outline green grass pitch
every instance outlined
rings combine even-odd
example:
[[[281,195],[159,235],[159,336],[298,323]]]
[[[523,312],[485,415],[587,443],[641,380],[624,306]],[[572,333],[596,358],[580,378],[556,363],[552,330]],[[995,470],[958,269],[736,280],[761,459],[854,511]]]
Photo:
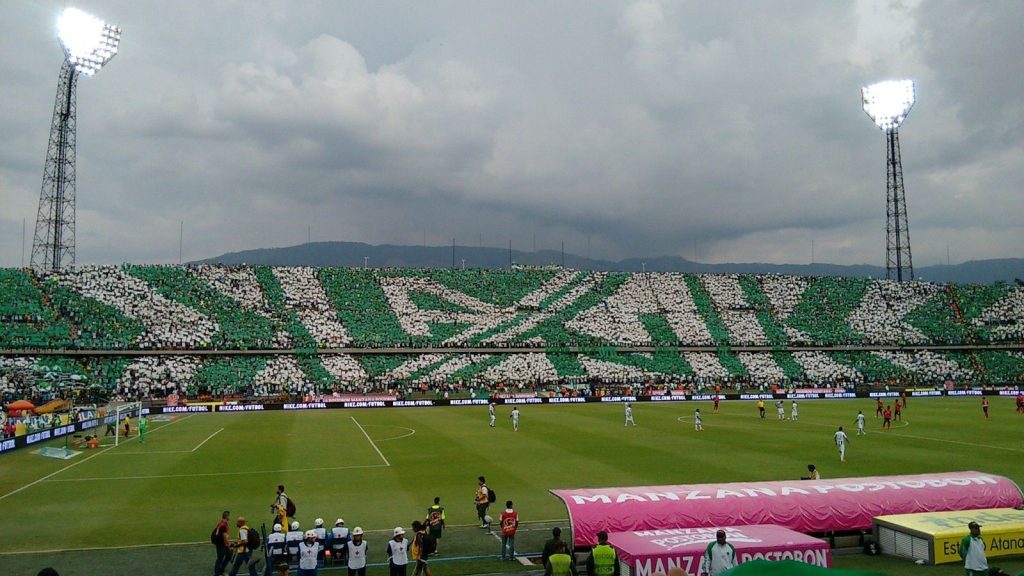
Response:
[[[519,552],[538,552],[552,525],[566,525],[564,506],[547,492],[552,488],[646,485],[766,480],[796,478],[813,462],[826,478],[978,469],[1024,482],[1024,417],[1014,414],[1013,398],[994,398],[989,421],[983,418],[979,398],[912,398],[902,421],[883,433],[871,399],[800,401],[800,421],[778,421],[770,402],[766,420],[759,419],[754,401],[726,401],[715,415],[709,403],[635,403],[636,428],[623,426],[622,404],[528,405],[521,408],[521,430],[512,432],[508,406],[498,406],[497,427],[489,428],[486,407],[370,409],[182,415],[167,421],[152,420],[144,445],[133,438],[118,447],[89,450],[67,461],[39,457],[29,449],[0,456],[0,504],[8,513],[0,531],[0,574],[35,574],[42,566],[53,565],[63,574],[192,574],[209,571],[214,557],[207,537],[223,509],[256,522],[270,522],[269,506],[277,483],[285,484],[304,530],[319,516],[330,526],[338,516],[368,531],[371,562],[384,562],[384,531],[422,517],[435,496],[441,497],[451,529],[443,540],[435,574],[458,574],[529,571],[528,567],[497,562],[498,540],[477,526],[472,500],[477,475],[485,474],[500,503],[512,498],[526,528],[518,543]],[[892,559],[837,555],[836,566],[870,568],[896,574],[924,573],[926,569]],[[851,434],[846,463],[841,464],[831,436],[839,424]],[[868,436],[855,436],[854,417],[859,409],[868,416]],[[953,565],[927,569],[927,574],[959,574],[963,569]],[[698,406],[704,415],[704,432],[693,431],[692,416]],[[1016,571],[1024,569],[1024,559],[990,562]],[[386,574],[386,568],[374,567],[370,573]]]

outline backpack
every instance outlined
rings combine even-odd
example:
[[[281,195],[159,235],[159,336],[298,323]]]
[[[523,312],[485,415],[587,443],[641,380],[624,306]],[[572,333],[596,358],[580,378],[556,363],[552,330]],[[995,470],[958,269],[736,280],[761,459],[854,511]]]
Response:
[[[219,529],[221,524],[217,524],[211,533],[210,538],[211,543],[215,546],[222,546],[224,542],[223,536],[223,532]]]
[[[434,553],[437,548],[436,539],[428,534],[422,534],[420,544],[420,550],[421,558],[424,558]]]
[[[496,501],[496,494],[494,490],[489,488],[488,489],[488,503],[495,503]]]
[[[290,518],[294,518],[296,512],[296,508],[294,503],[290,497],[287,497],[286,510],[286,515]]]
[[[254,528],[248,528],[247,533],[247,542],[246,546],[249,551],[254,551],[259,549],[261,544],[260,535],[259,531]]]

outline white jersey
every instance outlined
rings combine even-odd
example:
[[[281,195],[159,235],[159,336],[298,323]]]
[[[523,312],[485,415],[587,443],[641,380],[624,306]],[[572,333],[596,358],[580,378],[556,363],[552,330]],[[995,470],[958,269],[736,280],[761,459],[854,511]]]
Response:
[[[514,430],[518,430],[520,413],[518,408],[514,408],[510,414],[510,417],[512,420]]]
[[[303,539],[303,532],[298,530],[292,531],[288,531],[286,536],[288,552],[293,555],[298,553],[298,545]]]
[[[273,532],[267,536],[267,543],[273,554],[279,556],[286,554],[285,548],[283,545],[285,542],[285,534],[278,532]]]
[[[352,541],[347,542],[348,554],[348,568],[353,569],[358,569],[366,567],[366,558],[367,542],[364,540],[357,545]]]
[[[348,540],[349,532],[349,528],[342,526],[337,526],[332,529],[332,540],[343,543]]]
[[[401,541],[389,540],[388,544],[389,548],[389,557],[391,563],[397,566],[403,566],[408,564],[409,560],[408,556],[409,546],[409,541],[403,538]]]
[[[635,427],[635,422],[633,418],[633,410],[630,405],[626,405],[624,409],[625,420],[625,424],[633,424]]]
[[[496,415],[495,414],[495,407],[493,403],[491,403],[488,408],[489,412],[489,425],[494,428]]]
[[[311,543],[304,541],[299,544],[299,569],[314,569],[317,567],[318,559],[318,555],[320,548],[320,544],[316,542]]]
[[[797,420],[798,418],[798,407],[797,402],[793,401],[791,407],[791,419],[793,420]]]
[[[835,433],[834,438],[836,445],[841,448],[845,447],[848,438],[845,432],[840,430]]]
[[[863,413],[859,413],[856,418],[856,424],[858,428],[858,429],[863,430],[865,426],[865,417]]]

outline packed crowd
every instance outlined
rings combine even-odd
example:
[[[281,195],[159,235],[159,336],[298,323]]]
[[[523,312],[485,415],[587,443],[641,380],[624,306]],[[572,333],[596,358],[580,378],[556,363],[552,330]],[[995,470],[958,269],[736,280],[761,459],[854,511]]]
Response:
[[[919,282],[764,275],[647,273],[635,274],[554,270],[489,271],[125,265],[84,267],[74,272],[41,276],[25,270],[0,269],[0,348],[164,352],[160,355],[57,359],[65,372],[129,398],[165,397],[170,394],[249,394],[258,396],[391,391],[413,382],[437,387],[454,380],[484,386],[537,384],[558,386],[575,381],[634,384],[648,381],[702,388],[714,383],[758,387],[767,383],[845,386],[874,382],[938,384],[947,380],[988,382],[1019,381],[1024,370],[1017,347],[1024,336],[1024,287],[1018,285],[948,286]],[[0,393],[33,395],[50,386],[34,358],[18,356],[0,361]],[[1009,345],[1010,350],[899,350],[899,345],[990,344]],[[342,347],[395,351],[381,354],[339,353]],[[209,356],[208,352],[264,351],[285,353]],[[831,345],[835,350],[807,349]]]
[[[993,285],[999,297],[975,303],[976,292],[931,283],[857,279],[723,274],[690,275],[670,273],[633,274],[569,271],[498,272],[472,271],[314,269],[306,267],[130,266],[86,266],[74,272],[41,277],[22,270],[0,269],[0,321],[5,329],[0,347],[205,350],[365,347],[602,345],[609,346],[766,346],[1014,343],[1024,337],[1024,286]],[[651,317],[663,318],[663,326],[651,327]]]

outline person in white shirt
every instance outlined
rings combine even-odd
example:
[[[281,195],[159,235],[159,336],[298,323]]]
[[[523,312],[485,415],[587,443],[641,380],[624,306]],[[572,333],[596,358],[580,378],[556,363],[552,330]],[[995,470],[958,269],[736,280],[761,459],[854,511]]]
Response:
[[[395,527],[393,533],[393,537],[388,543],[389,572],[391,576],[406,576],[409,559],[409,541],[404,538],[405,530],[401,527]]]
[[[519,421],[520,413],[518,407],[514,407],[511,413],[510,412],[510,417],[512,420],[514,431],[518,431],[519,425]]]
[[[859,411],[855,419],[855,422],[857,426],[857,435],[866,435],[865,426],[865,417],[862,411]]]
[[[316,576],[318,564],[318,557],[321,546],[317,539],[317,534],[313,529],[305,531],[304,540],[299,543],[299,549],[298,576]]]
[[[984,576],[988,574],[989,570],[985,549],[985,543],[980,531],[981,525],[972,520],[968,525],[969,529],[969,534],[963,537],[958,547],[958,552],[960,556],[965,562],[965,572],[966,576]]]
[[[278,523],[273,525],[273,530],[271,534],[267,536],[267,543],[270,550],[271,558],[270,562],[272,567],[277,571],[279,575],[286,576],[288,571],[288,557],[286,549],[286,540],[282,525]]]
[[[625,416],[625,421],[624,426],[631,424],[635,427],[636,425],[633,416],[633,410],[630,403],[626,402],[624,410]]]
[[[793,399],[791,406],[791,420],[793,421],[797,421],[798,419],[798,406],[797,402]]]
[[[287,552],[291,561],[298,561],[299,544],[303,539],[303,534],[300,529],[300,525],[298,521],[293,521],[286,535]]]
[[[324,520],[318,517],[315,521],[313,530],[317,537],[317,541],[320,545],[318,561],[321,565],[323,563],[327,539],[327,533],[324,527]]]
[[[491,401],[488,408],[489,412],[489,426],[493,429],[495,426],[495,421],[496,417],[495,410],[495,403]]]
[[[331,543],[332,553],[334,557],[333,562],[347,563],[347,545],[349,538],[349,529],[345,526],[345,522],[341,517],[336,520],[335,526],[331,531]]]
[[[784,402],[781,400],[777,400],[776,404],[778,419],[781,420],[785,420],[784,407]]]
[[[846,445],[848,438],[846,434],[843,430],[843,426],[839,426],[837,431],[834,435],[834,441],[839,450],[841,462],[845,462],[845,453]]]
[[[695,410],[694,421],[695,431],[703,431],[702,420],[702,416],[700,412],[699,408]]]
[[[357,526],[351,532],[351,540],[347,543],[348,559],[348,572],[349,576],[366,576],[366,562],[367,544],[363,537],[363,529]]]
[[[708,545],[702,557],[700,574],[703,576],[716,576],[723,573],[737,565],[735,547],[726,541],[726,534],[724,530],[718,530],[716,534],[716,540]]]

